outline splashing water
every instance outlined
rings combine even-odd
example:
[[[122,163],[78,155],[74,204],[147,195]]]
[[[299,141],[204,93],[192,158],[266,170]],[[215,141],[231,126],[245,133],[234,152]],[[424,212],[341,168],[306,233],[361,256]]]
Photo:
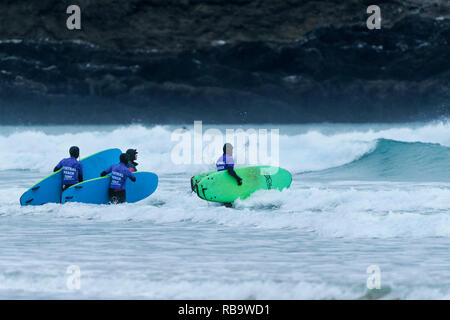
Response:
[[[203,201],[190,192],[189,178],[195,173],[212,169],[212,165],[174,165],[171,160],[173,126],[160,126],[148,128],[143,126],[111,127],[0,127],[0,147],[2,158],[0,168],[0,298],[82,298],[205,299],[357,299],[366,295],[367,266],[378,265],[381,271],[382,287],[388,289],[382,299],[450,299],[450,283],[445,277],[450,261],[450,172],[449,168],[450,125],[444,122],[401,125],[330,125],[280,126],[280,166],[293,173],[293,183],[289,191],[259,191],[245,201],[238,200],[232,209]],[[71,145],[79,145],[83,156],[111,147],[139,149],[139,170],[156,172],[160,177],[160,186],[152,196],[139,203],[114,206],[98,206],[72,203],[65,205],[50,204],[38,207],[19,207],[18,198],[29,186],[47,175]],[[67,267],[77,265],[81,272],[80,290],[69,290]]]

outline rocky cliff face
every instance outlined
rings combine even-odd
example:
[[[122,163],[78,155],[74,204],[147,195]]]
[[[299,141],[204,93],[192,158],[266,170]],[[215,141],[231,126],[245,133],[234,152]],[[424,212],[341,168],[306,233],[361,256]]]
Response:
[[[0,5],[0,103],[2,123],[33,122],[57,123],[86,122],[189,122],[195,119],[211,122],[303,122],[334,121],[345,122],[404,121],[428,119],[449,115],[450,79],[450,1],[377,1],[382,11],[382,30],[368,30],[366,25],[368,1],[228,0],[205,0],[77,1],[82,10],[82,31],[70,31],[65,28],[67,2],[47,0],[37,2],[5,0]]]

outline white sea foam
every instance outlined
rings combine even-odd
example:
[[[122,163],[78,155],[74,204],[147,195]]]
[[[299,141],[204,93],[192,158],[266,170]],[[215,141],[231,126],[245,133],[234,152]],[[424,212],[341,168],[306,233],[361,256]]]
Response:
[[[0,129],[0,149],[5,151],[6,160],[0,162],[0,170],[23,169],[39,170],[43,172],[49,172],[60,159],[67,156],[68,148],[72,145],[79,145],[83,157],[104,149],[117,147],[122,149],[135,148],[139,149],[139,157],[140,169],[160,173],[185,173],[192,174],[213,168],[212,162],[218,155],[211,156],[200,165],[174,164],[171,159],[171,153],[177,142],[170,139],[174,129],[166,126],[158,126],[150,128],[139,126],[120,127],[112,131],[90,130],[75,133],[71,133],[72,127],[63,127],[56,133],[46,133],[42,130],[32,130],[25,128],[19,128],[15,132],[3,133]],[[315,170],[319,170],[337,166],[350,162],[373,149],[377,139],[382,138],[408,142],[424,142],[439,143],[445,146],[450,146],[450,124],[441,122],[412,126],[400,126],[388,129],[381,127],[379,129],[367,128],[352,129],[348,131],[331,133],[322,131],[320,127],[296,134],[295,129],[284,126],[280,126],[280,165],[294,173]],[[214,148],[220,150],[221,146],[218,145]]]
[[[306,180],[303,171],[324,169],[351,162],[374,148],[378,138],[411,142],[438,143],[450,147],[449,125],[445,123],[431,123],[422,125],[350,127],[331,131],[320,125],[308,128],[282,127],[280,141],[281,166],[295,173],[291,189],[282,191],[258,191],[246,200],[238,200],[232,209],[203,201],[190,191],[189,179],[192,174],[208,169],[208,165],[192,166],[171,164],[170,153],[174,143],[169,139],[173,128],[159,126],[151,128],[140,126],[121,127],[113,130],[64,127],[67,132],[20,128],[6,132],[0,128],[0,150],[4,150],[0,164],[0,298],[56,298],[231,299],[351,299],[366,298],[367,266],[374,265],[380,266],[382,286],[389,288],[382,299],[449,299],[450,283],[445,276],[450,258],[448,247],[450,239],[450,184],[446,182],[423,182]],[[68,147],[80,145],[83,156],[108,148],[139,148],[139,169],[157,172],[160,177],[160,185],[153,195],[138,203],[113,206],[102,206],[72,203],[63,205],[49,204],[37,207],[19,207],[19,196],[34,182],[47,174],[58,160],[66,155]],[[66,268],[73,264],[81,268],[81,291],[68,291]]]

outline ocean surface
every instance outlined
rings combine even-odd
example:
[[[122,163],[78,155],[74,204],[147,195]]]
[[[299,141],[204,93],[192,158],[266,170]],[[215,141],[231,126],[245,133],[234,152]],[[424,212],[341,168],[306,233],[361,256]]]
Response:
[[[203,130],[214,129],[216,136],[200,163],[189,163],[190,155],[184,154],[186,161],[174,163],[173,156],[177,143],[173,138],[176,126],[98,126],[0,127],[0,299],[450,299],[450,123],[437,121],[428,123],[351,125],[345,124],[217,126],[204,126]],[[109,148],[138,148],[138,170],[156,172],[160,178],[159,188],[152,196],[138,203],[113,206],[101,206],[73,203],[64,205],[50,204],[37,207],[20,207],[18,198],[33,184],[50,174],[57,162],[66,156],[71,145],[79,145],[82,157]],[[220,132],[238,129],[279,129],[279,165],[293,173],[293,182],[289,191],[258,191],[247,200],[235,202],[233,209],[201,200],[190,189],[190,176],[213,169],[221,148]],[[379,290],[368,290],[368,278],[374,276],[367,269],[378,270]],[[181,131],[193,135],[193,124],[184,127]]]

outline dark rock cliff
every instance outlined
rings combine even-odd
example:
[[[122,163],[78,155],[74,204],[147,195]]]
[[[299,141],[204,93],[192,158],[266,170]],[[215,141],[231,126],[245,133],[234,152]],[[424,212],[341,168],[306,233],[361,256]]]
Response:
[[[82,10],[82,31],[68,31],[65,26],[67,6],[75,2],[44,0],[37,2],[5,0],[0,5],[0,123],[111,123],[140,121],[154,123],[203,121],[228,123],[257,122],[374,122],[423,120],[450,115],[450,1],[377,1],[382,11],[382,30],[368,30],[366,25],[368,1],[299,1],[205,0],[77,1]]]

